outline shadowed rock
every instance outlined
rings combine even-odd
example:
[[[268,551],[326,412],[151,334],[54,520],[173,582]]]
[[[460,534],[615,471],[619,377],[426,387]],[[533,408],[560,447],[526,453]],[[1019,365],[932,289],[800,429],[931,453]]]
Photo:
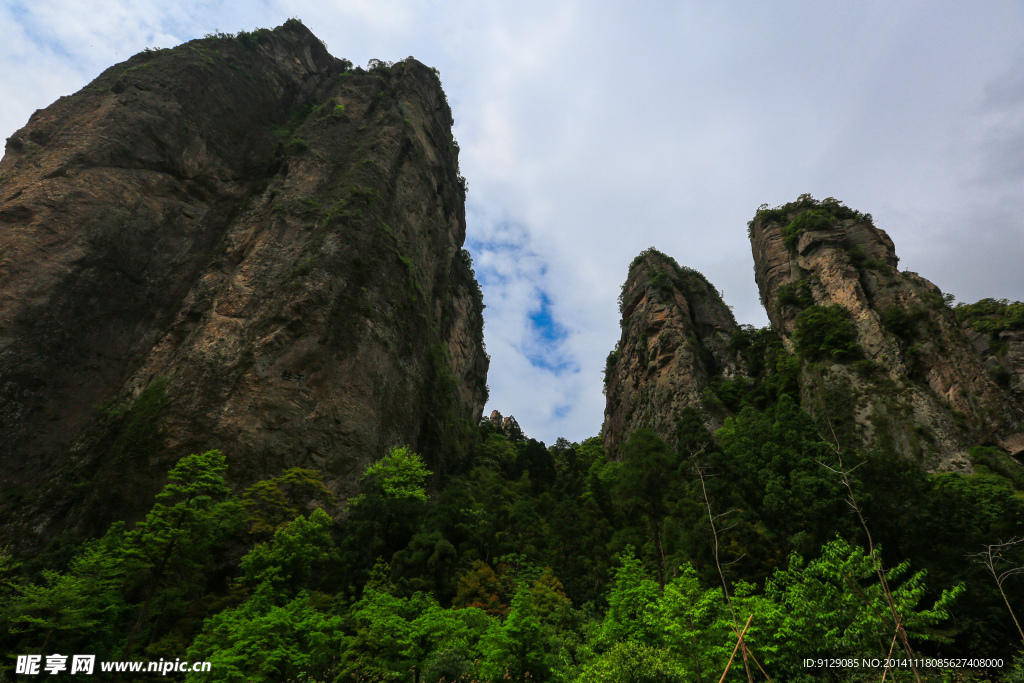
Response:
[[[459,176],[451,113],[435,72],[411,58],[365,72],[329,55],[321,42],[296,20],[283,26],[230,38],[196,40],[169,50],[148,51],[107,70],[83,90],[40,111],[10,139],[0,169],[0,469],[9,503],[1,513],[8,539],[30,526],[43,537],[67,526],[97,533],[113,519],[130,518],[147,509],[170,464],[187,454],[218,447],[227,455],[234,482],[244,485],[294,466],[319,469],[333,492],[349,495],[364,467],[393,445],[408,444],[441,471],[463,455],[467,429],[478,422],[486,397],[487,358],[482,345],[482,301],[464,242],[464,180]]]
[[[740,370],[739,362],[729,346],[730,335],[738,329],[732,314],[715,289],[700,273],[678,265],[675,260],[650,248],[633,260],[621,294],[622,334],[616,348],[608,358],[605,381],[607,399],[603,432],[606,450],[613,457],[618,457],[619,449],[630,433],[641,427],[653,428],[662,438],[673,440],[679,412],[687,406],[703,410],[702,396],[715,374],[733,375]],[[709,413],[703,411],[706,423],[713,428],[720,426]]]

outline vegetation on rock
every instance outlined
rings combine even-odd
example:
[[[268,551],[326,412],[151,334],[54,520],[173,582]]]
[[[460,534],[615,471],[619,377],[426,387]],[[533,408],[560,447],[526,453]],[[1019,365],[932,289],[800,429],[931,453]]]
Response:
[[[741,326],[706,277],[652,248],[634,258],[619,298],[623,334],[604,364],[609,416],[602,436],[546,446],[510,422],[477,421],[486,396],[480,289],[464,242],[466,180],[460,175],[450,110],[435,72],[414,61],[371,60],[365,70],[331,57],[295,19],[280,29],[213,35],[173,50],[144,53],[108,71],[76,97],[85,109],[105,100],[129,106],[128,92],[165,93],[164,110],[192,112],[160,144],[161,151],[221,147],[200,169],[165,174],[169,195],[206,198],[234,168],[241,179],[214,202],[196,199],[195,215],[218,214],[207,223],[188,222],[186,210],[154,212],[128,240],[132,216],[124,207],[89,215],[85,271],[58,277],[51,311],[22,316],[40,346],[13,349],[34,364],[14,379],[43,388],[48,363],[98,355],[61,334],[69,319],[89,330],[90,292],[102,294],[110,330],[142,329],[100,379],[103,407],[80,408],[81,434],[36,442],[24,415],[45,418],[44,402],[23,412],[2,386],[10,440],[59,454],[58,483],[74,482],[48,522],[71,510],[100,528],[70,528],[30,561],[23,549],[0,548],[0,648],[10,653],[95,653],[99,660],[207,660],[212,672],[188,672],[186,681],[441,681],[683,682],[751,680],[757,667],[777,681],[874,681],[877,671],[808,667],[805,660],[986,657],[1004,662],[981,672],[923,667],[921,680],[1010,680],[1024,670],[1013,607],[1024,602],[1024,465],[994,442],[974,443],[960,471],[929,472],[904,452],[948,422],[963,439],[974,387],[1003,401],[984,404],[993,415],[1016,399],[976,373],[981,360],[936,372],[939,354],[970,348],[934,285],[894,272],[895,254],[870,218],[831,198],[760,207],[750,227],[774,252],[774,272],[757,272],[776,329]],[[1024,303],[988,299],[954,309],[961,326],[994,338],[1024,329]],[[44,517],[46,496],[21,484],[4,492],[4,514]],[[214,79],[266,120],[254,128],[205,99]],[[90,486],[94,508],[104,494],[123,519],[108,525],[73,498]],[[955,375],[960,393],[899,394],[925,375],[933,384]],[[945,410],[934,423],[909,426],[915,398]],[[121,166],[167,171],[143,151]],[[190,235],[164,263],[162,235]],[[115,283],[87,289],[92,267]],[[830,269],[799,259],[813,256],[817,239]],[[29,124],[49,126],[67,102]],[[909,681],[908,664],[884,675]],[[297,195],[289,172],[310,186]],[[53,405],[72,405],[54,388]],[[858,400],[879,397],[868,412]]]
[[[800,312],[796,318],[794,341],[796,348],[803,356],[812,361],[827,360],[842,362],[858,359],[862,354],[857,342],[857,334],[854,324],[846,310],[836,304],[829,306],[811,306]]]
[[[954,309],[959,322],[977,331],[996,335],[1000,332],[1014,330],[1024,330],[1024,302],[999,299],[986,298],[972,304],[958,303]]]

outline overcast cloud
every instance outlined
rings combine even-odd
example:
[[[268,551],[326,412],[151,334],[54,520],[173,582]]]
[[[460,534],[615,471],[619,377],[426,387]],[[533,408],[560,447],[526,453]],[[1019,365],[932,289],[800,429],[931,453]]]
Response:
[[[964,302],[986,297],[1024,299],[1024,8],[1022,2],[734,2],[625,4],[552,0],[513,3],[284,0],[245,3],[195,2],[171,6],[151,0],[35,0],[0,4],[5,40],[0,46],[0,132],[5,138],[25,124],[31,112],[81,88],[107,67],[149,46],[166,48],[211,32],[275,26],[299,16],[335,55],[363,65],[371,58],[398,60],[410,55],[439,69],[455,116],[462,171],[469,181],[467,242],[484,290],[492,408],[515,415],[526,433],[550,443],[560,435],[576,441],[599,433],[604,405],[601,370],[619,334],[616,298],[632,256],[652,245],[705,274],[733,306],[739,322],[766,325],[754,282],[746,224],[760,204],[778,205],[808,191],[818,198],[833,196],[872,216],[893,237],[903,268],[918,272]]]

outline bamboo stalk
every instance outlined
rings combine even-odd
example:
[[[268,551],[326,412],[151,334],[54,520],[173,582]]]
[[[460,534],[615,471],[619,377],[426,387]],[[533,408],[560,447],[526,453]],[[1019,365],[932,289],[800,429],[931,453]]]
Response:
[[[718,683],[723,683],[738,650],[743,641],[743,637],[748,629],[754,616],[753,612],[749,617],[745,626],[739,636],[735,647],[724,671]]]

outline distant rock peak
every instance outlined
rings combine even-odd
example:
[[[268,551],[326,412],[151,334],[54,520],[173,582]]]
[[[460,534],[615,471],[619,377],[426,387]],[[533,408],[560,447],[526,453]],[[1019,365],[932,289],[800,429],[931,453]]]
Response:
[[[608,357],[605,372],[606,411],[603,431],[606,447],[615,454],[626,436],[639,427],[650,427],[666,438],[672,437],[678,412],[685,407],[701,408],[701,396],[713,375],[738,371],[738,357],[729,347],[730,336],[739,329],[731,312],[718,291],[699,272],[680,266],[675,260],[652,248],[644,251],[631,263],[620,299],[622,333],[616,348]],[[704,414],[709,426],[718,426],[711,414]]]
[[[489,420],[492,426],[501,432],[509,439],[514,442],[522,441],[525,437],[516,419],[512,416],[503,417],[501,413],[497,410],[493,410],[489,416]]]

